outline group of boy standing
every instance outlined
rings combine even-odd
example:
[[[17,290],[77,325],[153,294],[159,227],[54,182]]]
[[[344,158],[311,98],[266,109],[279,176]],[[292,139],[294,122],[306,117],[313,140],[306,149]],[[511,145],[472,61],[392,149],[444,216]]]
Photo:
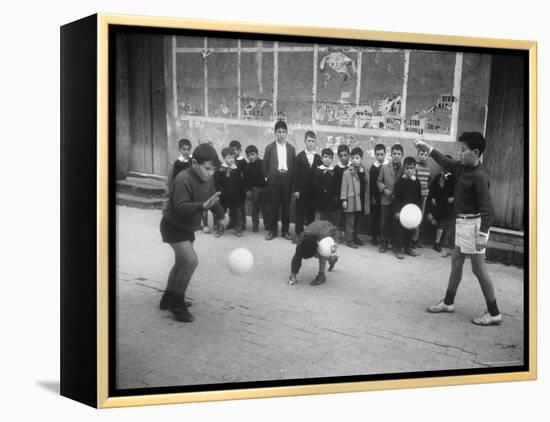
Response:
[[[426,163],[428,156],[426,151],[419,151],[417,158],[407,156],[403,161],[403,147],[399,144],[392,145],[389,161],[384,144],[375,145],[375,161],[369,168],[363,158],[363,150],[357,146],[351,149],[346,145],[340,145],[337,150],[338,162],[333,166],[333,151],[329,148],[322,149],[321,154],[316,153],[316,133],[308,130],[304,137],[305,149],[296,155],[295,148],[286,141],[287,127],[285,122],[279,120],[275,125],[275,141],[267,145],[262,159],[256,146],[251,144],[245,148],[246,161],[241,155],[242,147],[239,141],[234,140],[221,150],[222,161],[213,176],[216,189],[220,193],[220,204],[225,212],[229,214],[229,223],[225,229],[234,229],[236,236],[241,237],[246,225],[245,200],[250,200],[251,208],[252,232],[259,233],[259,218],[261,213],[267,233],[265,240],[271,240],[279,235],[279,214],[281,223],[281,236],[296,243],[307,225],[316,220],[329,221],[338,228],[340,240],[353,249],[364,244],[358,234],[364,215],[370,214],[372,243],[379,246],[379,251],[384,254],[391,243],[397,258],[402,259],[405,255],[416,256],[415,248],[419,247],[419,230],[406,230],[398,222],[400,211],[405,204],[413,203],[419,206],[424,214],[428,202],[427,212],[428,220],[438,227],[434,249],[441,251],[441,236],[452,214],[452,205],[441,198],[443,194],[452,199],[453,183],[438,183],[435,189],[430,188],[430,170]],[[179,144],[180,156],[173,166],[172,181],[181,170],[191,166],[191,142],[184,138]],[[295,197],[295,232],[293,237],[289,231],[291,198]],[[222,236],[224,229],[214,215],[215,237]],[[207,210],[203,216],[203,230],[209,233]],[[437,191],[442,195],[427,197],[432,190]],[[437,180],[447,182],[442,173]]]

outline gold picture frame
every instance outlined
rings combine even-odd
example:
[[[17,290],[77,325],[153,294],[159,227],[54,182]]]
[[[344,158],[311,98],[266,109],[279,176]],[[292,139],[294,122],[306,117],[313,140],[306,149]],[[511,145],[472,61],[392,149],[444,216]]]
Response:
[[[290,385],[225,389],[220,387],[206,391],[167,392],[140,394],[138,390],[126,395],[113,395],[109,366],[115,358],[111,353],[114,302],[111,269],[115,227],[109,226],[113,195],[113,138],[112,115],[114,83],[110,71],[114,57],[111,50],[114,27],[166,33],[184,30],[208,34],[246,34],[273,38],[326,39],[328,43],[361,42],[367,44],[402,43],[431,49],[442,48],[516,51],[524,56],[526,73],[525,94],[528,99],[525,122],[528,168],[523,169],[528,189],[528,199],[523,198],[528,211],[525,219],[528,223],[525,233],[528,240],[524,247],[526,251],[536,251],[537,235],[537,167],[537,44],[533,41],[524,41],[346,29],[269,25],[190,19],[98,14],[62,27],[62,270],[61,331],[62,341],[61,394],[92,406],[101,408],[253,398],[290,396],[512,381],[535,380],[537,375],[537,290],[536,253],[525,253],[524,278],[528,295],[524,299],[527,332],[524,332],[526,346],[522,370],[485,373],[377,379]],[[76,153],[95,157],[82,169],[70,164]],[[80,241],[90,242],[90,250],[77,252],[71,233],[80,234]],[[452,126],[447,134],[427,135],[424,139],[457,138],[457,125]],[[89,105],[77,116],[74,110],[76,91]],[[76,218],[72,210],[79,201],[91,207],[83,217]],[[82,182],[73,187],[73,181],[79,171],[83,171]],[[80,135],[82,142],[70,142]],[[355,128],[342,130],[354,133]],[[178,113],[176,103],[174,114]]]

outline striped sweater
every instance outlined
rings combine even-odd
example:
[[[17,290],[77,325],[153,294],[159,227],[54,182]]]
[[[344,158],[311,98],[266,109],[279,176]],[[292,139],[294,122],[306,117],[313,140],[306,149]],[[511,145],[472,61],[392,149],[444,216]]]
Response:
[[[425,163],[417,162],[416,167],[416,175],[420,182],[421,188],[421,194],[422,198],[427,198],[429,191],[429,186],[431,179],[431,174],[429,166]]]

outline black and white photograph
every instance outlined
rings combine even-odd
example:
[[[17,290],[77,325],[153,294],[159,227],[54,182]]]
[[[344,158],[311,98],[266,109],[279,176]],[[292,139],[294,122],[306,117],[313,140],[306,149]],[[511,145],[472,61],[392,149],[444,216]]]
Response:
[[[113,389],[122,392],[168,387],[197,391],[256,386],[276,386],[510,372],[528,368],[527,250],[527,55],[519,51],[249,34],[226,34],[209,31],[150,31],[116,28],[109,39],[115,55],[110,70],[112,92],[110,133],[115,135],[116,163],[114,218],[116,237]]]

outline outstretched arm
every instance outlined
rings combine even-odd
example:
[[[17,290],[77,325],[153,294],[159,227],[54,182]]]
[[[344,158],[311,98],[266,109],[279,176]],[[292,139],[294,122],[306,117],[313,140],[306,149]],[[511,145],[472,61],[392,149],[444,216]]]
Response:
[[[440,152],[433,147],[429,145],[423,141],[417,139],[414,142],[415,147],[420,150],[428,151],[429,155],[433,158],[435,162],[447,171],[452,173],[456,173],[457,168],[460,163],[460,161],[449,159],[451,158],[446,157]]]

